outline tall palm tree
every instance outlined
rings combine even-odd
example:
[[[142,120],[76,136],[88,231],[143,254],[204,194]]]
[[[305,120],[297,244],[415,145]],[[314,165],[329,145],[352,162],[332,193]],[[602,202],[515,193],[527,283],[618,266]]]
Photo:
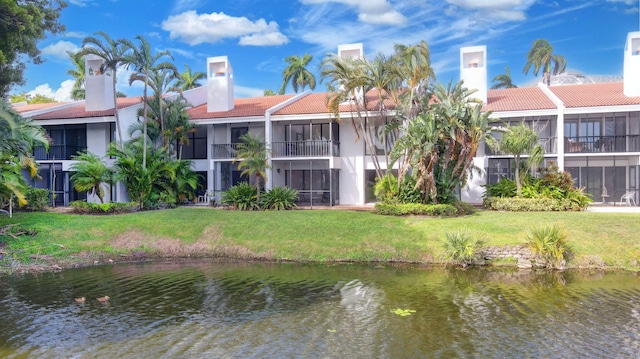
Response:
[[[104,203],[104,190],[102,187],[102,183],[112,184],[112,173],[100,157],[93,153],[86,151],[72,157],[76,162],[71,165],[70,169],[74,172],[70,179],[72,180],[75,189],[80,192],[87,192],[98,197],[101,203]]]
[[[98,38],[93,36],[86,37],[83,41],[81,50],[75,55],[81,57],[90,54],[97,55],[105,61],[103,70],[112,70],[112,79],[113,93],[116,94],[116,73],[119,66],[123,64],[123,59],[127,50],[127,48],[123,45],[122,40],[117,41],[110,38],[108,34],[101,31],[95,34],[99,35],[103,38],[104,42]],[[117,105],[116,96],[114,96],[113,101],[115,112],[116,125],[119,143],[123,144],[122,132]]]
[[[289,65],[284,70],[282,74],[283,78],[283,82],[279,92],[280,94],[284,94],[287,86],[290,82],[295,92],[298,93],[298,90],[304,91],[305,87],[308,85],[311,90],[315,89],[316,85],[316,81],[315,77],[306,67],[313,58],[310,54],[304,54],[303,57],[295,56],[290,56],[284,59]]]
[[[550,76],[564,72],[566,67],[566,60],[565,56],[553,54],[553,48],[547,40],[542,39],[538,39],[533,42],[533,44],[527,55],[527,62],[523,70],[523,74],[528,74],[529,69],[533,66],[533,72],[536,77],[542,68],[543,74],[543,82],[550,86]]]
[[[239,138],[241,142],[239,143],[234,163],[238,160],[238,169],[242,170],[241,175],[254,176],[254,184],[256,188],[258,200],[260,195],[260,183],[262,179],[266,184],[267,178],[266,171],[269,167],[267,154],[268,150],[265,145],[264,140],[255,136],[250,133],[246,133]]]
[[[81,100],[85,98],[85,65],[84,56],[78,56],[78,53],[74,53],[70,51],[66,51],[72,61],[74,68],[67,70],[67,74],[71,76],[75,79],[71,94],[71,98],[75,100]]]
[[[517,88],[517,87],[514,83],[513,85],[512,79],[510,73],[510,69],[509,67],[505,65],[505,73],[500,75],[495,76],[492,81],[496,83],[491,87],[492,89],[507,88]]]
[[[163,51],[153,54],[149,42],[143,36],[139,35],[135,37],[139,42],[137,47],[131,42],[127,40],[122,40],[121,42],[125,48],[133,51],[124,57],[124,62],[127,67],[132,66],[136,72],[132,77],[137,74],[144,83],[143,98],[143,153],[142,166],[146,168],[147,130],[147,90],[149,86],[149,80],[152,70],[156,69],[169,68],[175,69],[174,63],[166,62],[157,63],[165,56],[169,56],[173,61],[173,58],[168,50]]]
[[[193,73],[189,65],[185,64],[186,71],[180,73],[176,83],[176,87],[177,87],[184,91],[195,88],[201,86],[198,81],[206,79],[206,73],[198,71],[194,72]]]
[[[174,143],[175,142],[178,147],[176,151],[178,159],[182,159],[182,152],[183,146],[189,143],[190,135],[196,131],[196,125],[190,121],[190,117],[186,109],[191,106],[183,97],[178,97],[174,99],[167,101],[166,120],[166,127],[164,136],[169,144]]]
[[[544,153],[544,148],[538,142],[538,136],[535,130],[522,124],[518,126],[511,126],[507,128],[503,135],[500,147],[503,152],[514,156],[515,164],[515,178],[517,193],[518,197],[522,195],[522,179],[520,173],[521,163],[523,154],[529,154],[529,164],[526,168],[530,168],[534,165],[538,165],[543,159]]]

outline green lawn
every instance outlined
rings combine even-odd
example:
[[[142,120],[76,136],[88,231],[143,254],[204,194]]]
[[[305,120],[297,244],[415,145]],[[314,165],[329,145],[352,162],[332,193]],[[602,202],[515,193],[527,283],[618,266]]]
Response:
[[[29,261],[30,254],[51,255],[64,262],[103,260],[107,258],[120,259],[122,254],[145,252],[153,256],[221,256],[239,258],[259,258],[275,260],[329,261],[335,260],[437,262],[444,261],[442,246],[446,233],[465,230],[483,237],[486,245],[499,246],[522,244],[527,230],[556,223],[566,230],[573,255],[568,265],[579,266],[603,264],[612,268],[639,269],[640,241],[635,240],[640,232],[640,215],[622,213],[558,212],[516,213],[481,211],[471,216],[458,218],[394,217],[380,216],[372,213],[334,210],[312,210],[249,212],[239,212],[202,208],[183,207],[173,210],[153,211],[111,216],[86,216],[48,212],[38,213],[16,213],[13,218],[0,217],[0,227],[13,222],[39,231],[36,237],[21,236],[17,239],[0,237],[6,246],[3,250],[25,262]]]

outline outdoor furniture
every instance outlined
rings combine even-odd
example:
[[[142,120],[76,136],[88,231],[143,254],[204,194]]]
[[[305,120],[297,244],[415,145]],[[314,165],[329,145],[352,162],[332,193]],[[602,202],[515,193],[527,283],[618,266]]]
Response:
[[[625,203],[629,206],[631,206],[632,203],[634,205],[632,206],[636,206],[635,195],[635,190],[631,190],[633,191],[628,191],[624,194],[621,197],[620,202],[627,202]]]
[[[208,204],[209,203],[209,199],[210,195],[209,196],[209,191],[206,191],[203,195],[199,195],[197,198],[197,203],[204,203]]]

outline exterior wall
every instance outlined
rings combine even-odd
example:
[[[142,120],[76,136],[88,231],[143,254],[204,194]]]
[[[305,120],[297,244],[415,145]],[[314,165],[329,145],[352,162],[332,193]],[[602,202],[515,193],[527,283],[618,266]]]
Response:
[[[344,205],[361,205],[365,204],[365,198],[364,194],[365,186],[365,180],[364,176],[365,170],[365,160],[363,140],[359,139],[356,143],[356,134],[354,128],[346,121],[340,124],[340,163],[340,203]]]

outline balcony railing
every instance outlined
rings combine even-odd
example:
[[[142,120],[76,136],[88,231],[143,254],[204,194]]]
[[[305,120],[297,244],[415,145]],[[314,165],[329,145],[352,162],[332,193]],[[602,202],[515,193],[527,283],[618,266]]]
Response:
[[[232,159],[236,158],[236,154],[240,143],[231,143],[227,144],[212,144],[212,159]]]
[[[86,151],[86,146],[57,145],[49,145],[49,151],[47,152],[45,148],[41,146],[35,147],[33,151],[34,157],[37,160],[70,160],[72,156],[77,155],[78,152]]]
[[[619,135],[615,136],[591,136],[565,137],[565,153],[601,153],[624,152],[640,152],[640,135]]]
[[[545,154],[557,154],[556,137],[551,137],[549,138],[538,138],[538,144],[542,146],[544,148]],[[493,155],[504,154],[500,151],[495,151],[490,149],[489,146],[485,146],[485,153],[488,155]],[[566,147],[565,150],[566,152]]]
[[[308,141],[297,141],[275,142],[272,143],[272,156],[274,157],[335,157],[340,155],[340,149],[339,142],[327,140],[310,140]]]

